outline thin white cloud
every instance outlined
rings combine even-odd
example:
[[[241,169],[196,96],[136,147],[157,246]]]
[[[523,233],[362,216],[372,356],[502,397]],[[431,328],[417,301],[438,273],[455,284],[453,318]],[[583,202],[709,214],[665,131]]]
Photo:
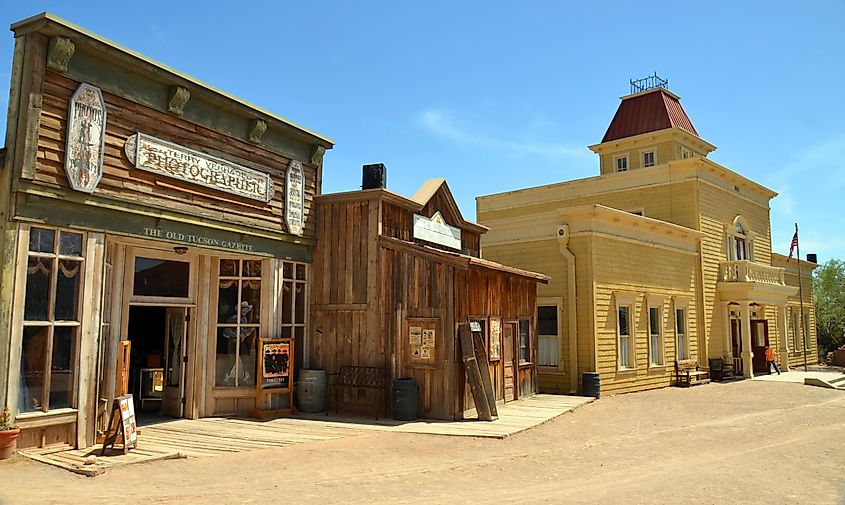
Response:
[[[817,177],[821,176],[827,179],[836,186],[840,186],[845,183],[845,165],[842,161],[845,157],[845,132],[834,137],[807,147],[803,149],[792,149],[801,153],[796,159],[771,175],[768,179],[775,185],[789,181],[808,172]]]
[[[427,130],[441,138],[454,142],[471,146],[512,152],[522,154],[528,154],[555,157],[588,157],[589,151],[584,147],[574,147],[561,144],[519,141],[497,138],[473,131],[458,125],[453,114],[446,110],[440,109],[429,109],[422,112],[419,117],[420,124]]]

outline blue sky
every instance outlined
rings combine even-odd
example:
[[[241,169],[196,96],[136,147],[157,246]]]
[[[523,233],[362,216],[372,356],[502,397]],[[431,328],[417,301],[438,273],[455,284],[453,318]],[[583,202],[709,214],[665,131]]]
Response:
[[[771,209],[774,251],[787,254],[794,222],[799,222],[802,253],[818,252],[820,263],[831,258],[845,259],[845,102],[843,98],[845,35],[845,2],[710,2],[689,7],[681,2],[446,1],[410,2],[133,2],[124,10],[112,2],[0,2],[0,23],[7,25],[45,10],[331,138],[338,143],[325,157],[324,193],[359,188],[362,164],[380,162],[387,164],[389,189],[411,196],[427,177],[446,177],[466,218],[475,219],[475,196],[596,175],[599,161],[585,146],[599,142],[632,78],[658,73],[667,79],[702,137],[718,147],[710,158],[778,192]],[[0,39],[0,82],[8,84],[14,38],[10,32]],[[6,111],[7,92],[1,92],[0,105]]]

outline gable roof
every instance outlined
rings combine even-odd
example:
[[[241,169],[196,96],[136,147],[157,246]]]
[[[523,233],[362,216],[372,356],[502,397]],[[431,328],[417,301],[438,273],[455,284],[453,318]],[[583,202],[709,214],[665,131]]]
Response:
[[[691,121],[682,107],[678,96],[664,88],[656,88],[644,92],[623,97],[621,102],[601,142],[606,142],[669,128],[678,127],[694,135],[699,136]]]
[[[418,191],[410,198],[404,196],[387,189],[379,188],[328,194],[316,195],[314,199],[322,202],[331,201],[347,201],[374,198],[381,198],[393,204],[407,208],[416,213],[420,213],[442,193],[442,198],[440,203],[446,207],[433,209],[451,217],[455,220],[451,225],[477,233],[485,233],[490,229],[480,224],[466,220],[463,216],[444,178],[436,178],[425,181]]]

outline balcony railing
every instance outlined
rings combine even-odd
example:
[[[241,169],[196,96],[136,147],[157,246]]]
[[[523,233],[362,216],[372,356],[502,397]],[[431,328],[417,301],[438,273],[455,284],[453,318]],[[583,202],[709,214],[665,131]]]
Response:
[[[721,282],[753,282],[784,286],[784,268],[770,266],[745,260],[722,262],[720,265],[720,276],[719,278]]]

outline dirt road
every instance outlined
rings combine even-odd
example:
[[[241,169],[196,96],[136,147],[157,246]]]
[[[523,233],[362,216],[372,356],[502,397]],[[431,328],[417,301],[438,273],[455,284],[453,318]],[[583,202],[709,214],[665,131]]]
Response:
[[[536,428],[504,440],[478,439],[377,432],[342,439],[206,458],[168,461],[112,469],[102,476],[90,479],[44,465],[22,461],[0,464],[0,504],[211,503],[452,503],[582,503],[845,504],[845,392],[787,383],[744,381],[683,389],[669,388],[650,392],[604,398]]]

